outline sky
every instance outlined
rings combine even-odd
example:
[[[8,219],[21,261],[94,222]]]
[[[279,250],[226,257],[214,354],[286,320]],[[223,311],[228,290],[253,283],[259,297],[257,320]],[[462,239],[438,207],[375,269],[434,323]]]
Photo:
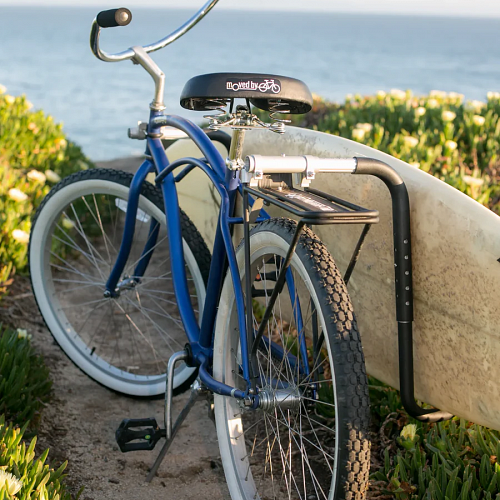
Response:
[[[335,0],[220,0],[217,9],[238,9],[277,10],[347,12],[435,15],[495,17],[500,17],[500,0],[494,0]],[[190,8],[195,9],[203,4],[203,0],[0,0],[0,5],[33,5],[40,6],[53,5],[97,7],[104,10],[110,8],[124,6],[131,8],[135,7],[176,8]]]

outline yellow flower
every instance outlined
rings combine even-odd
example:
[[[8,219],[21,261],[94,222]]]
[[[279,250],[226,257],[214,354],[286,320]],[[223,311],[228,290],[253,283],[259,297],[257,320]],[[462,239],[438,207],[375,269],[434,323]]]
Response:
[[[498,92],[488,92],[487,95],[487,99],[490,100],[496,100],[500,99],[500,93]]]
[[[376,94],[379,99],[382,99],[386,97],[386,92],[381,90],[377,91],[377,94]]]
[[[354,128],[352,131],[352,137],[356,140],[360,141],[364,138],[365,134],[365,130],[361,128]]]
[[[63,149],[66,147],[67,143],[67,141],[63,138],[56,138],[54,142],[55,142],[56,146],[61,148]]]
[[[3,470],[0,470],[0,489],[5,488],[8,493],[12,496],[16,494],[21,488],[23,484],[16,476]]]
[[[19,229],[14,229],[16,230],[12,231],[12,236],[17,242],[22,243],[28,243],[29,241],[29,234],[24,231]]]
[[[25,105],[27,110],[29,110],[33,108],[33,105],[30,101],[26,100],[25,101]]]
[[[347,94],[345,97],[346,102],[350,102],[352,100],[353,96],[352,94]]]
[[[417,426],[414,424],[407,424],[402,430],[400,434],[401,437],[412,441],[414,440],[416,436]]]
[[[412,167],[419,168],[420,168],[420,163],[418,162],[412,162],[410,163],[409,163]]]
[[[27,175],[28,179],[36,181],[41,183],[44,184],[46,180],[46,176],[41,172],[36,170],[31,170]]]
[[[457,146],[457,144],[456,142],[451,140],[447,140],[445,143],[446,148],[447,148],[452,151],[456,150]]]
[[[486,105],[484,102],[476,100],[473,100],[468,103],[468,107],[473,110],[477,112],[480,112]]]
[[[409,148],[413,148],[418,145],[419,140],[417,138],[410,136],[405,136],[403,139],[405,145],[411,147]]]
[[[456,117],[456,115],[454,112],[446,110],[445,109],[442,113],[442,117],[443,121],[449,122],[453,121]]]
[[[426,112],[426,108],[421,106],[416,109],[416,115],[419,117],[424,116]]]
[[[8,104],[13,104],[15,102],[15,98],[13,96],[6,94],[5,96],[5,100],[7,103]]]
[[[390,93],[394,98],[402,100],[406,99],[407,95],[407,93],[406,92],[399,89],[391,89]]]
[[[438,107],[439,106],[439,102],[436,99],[432,98],[427,101],[427,104],[430,109],[434,109]]]
[[[480,126],[484,125],[485,121],[485,117],[478,115],[474,115],[473,118],[473,122],[476,126]]]
[[[448,98],[451,100],[455,100],[462,101],[464,97],[464,95],[459,93],[454,92],[450,92],[448,95]]]
[[[24,192],[16,188],[11,188],[8,192],[9,197],[15,201],[20,202],[25,201],[28,197]]]
[[[431,96],[429,97],[445,98],[447,95],[448,94],[444,91],[436,90],[431,90],[429,94]]]
[[[66,216],[62,221],[62,225],[64,228],[69,230],[75,227],[75,223],[68,218]]]
[[[45,173],[46,179],[50,182],[55,183],[59,182],[61,179],[59,175],[55,172],[49,169],[45,171]]]
[[[369,123],[358,123],[356,126],[357,129],[361,129],[365,131],[366,132],[371,132],[372,128],[373,130],[373,125]]]
[[[474,187],[478,187],[483,185],[484,184],[484,180],[480,178],[472,177],[473,176],[464,175],[463,178],[464,182],[470,186]]]
[[[0,94],[2,94],[6,92],[7,88],[4,86],[0,84]]]

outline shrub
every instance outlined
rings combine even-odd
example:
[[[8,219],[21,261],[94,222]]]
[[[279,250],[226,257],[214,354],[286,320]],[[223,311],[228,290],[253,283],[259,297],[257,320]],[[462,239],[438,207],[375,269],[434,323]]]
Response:
[[[378,452],[382,460],[378,470],[371,470],[372,492],[404,500],[488,500],[500,498],[500,433],[456,418],[442,423],[428,424],[412,420],[412,424],[403,408],[397,391],[370,377],[370,394],[372,406],[372,418],[376,426],[380,427],[381,441]]]
[[[15,97],[2,93],[6,90],[0,85],[0,177],[2,181],[0,185],[0,298],[15,272],[24,272],[27,264],[27,242],[29,237],[31,217],[52,184],[61,178],[80,169],[89,167],[89,161],[82,153],[79,147],[67,141],[62,131],[62,126],[53,122],[52,118],[41,111],[32,111],[32,104],[23,96]]]
[[[56,471],[45,463],[48,453],[48,449],[35,461],[35,450],[36,438],[32,439],[29,445],[21,441],[26,427],[20,429],[5,424],[3,415],[0,419],[0,500],[12,498],[14,494],[18,500],[36,499],[41,500],[72,500],[71,496],[62,483],[64,477],[63,473],[68,463],[64,462]]]
[[[31,420],[36,423],[38,414],[44,404],[48,401],[52,383],[49,379],[49,370],[44,364],[42,358],[35,354],[26,331],[5,329],[0,326],[0,414],[4,414],[7,420],[22,425]]]
[[[500,170],[500,94],[490,92],[486,103],[478,101],[464,102],[461,94],[434,91],[426,96],[413,96],[411,91],[394,90],[389,93],[379,92],[373,96],[348,96],[343,104],[334,103],[315,97],[313,110],[308,114],[293,119],[294,124],[352,139],[396,157],[437,177],[470,196],[500,215],[500,187],[497,182]]]

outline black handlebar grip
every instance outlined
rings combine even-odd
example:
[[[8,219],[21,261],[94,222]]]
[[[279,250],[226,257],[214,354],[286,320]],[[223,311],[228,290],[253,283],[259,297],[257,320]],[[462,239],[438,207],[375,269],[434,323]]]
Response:
[[[97,23],[101,28],[105,28],[121,26],[125,26],[129,24],[132,19],[132,15],[130,10],[126,8],[120,8],[118,9],[112,9],[105,11],[99,13],[96,18]]]

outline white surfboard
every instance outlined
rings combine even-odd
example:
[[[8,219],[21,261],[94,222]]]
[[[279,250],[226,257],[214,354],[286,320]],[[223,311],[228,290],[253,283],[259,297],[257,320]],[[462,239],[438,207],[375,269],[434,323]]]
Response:
[[[500,429],[500,261],[500,217],[462,193],[432,176],[390,156],[358,143],[332,135],[288,126],[284,137],[264,131],[247,133],[244,154],[279,155],[313,155],[321,157],[342,157],[365,156],[384,161],[398,172],[408,187],[411,207],[412,241],[415,309],[414,336],[415,378],[415,394],[418,399],[480,424]],[[376,177],[346,174],[319,174],[311,186],[365,207],[380,210],[380,223],[371,227],[349,286],[362,337],[368,373],[395,387],[399,386],[397,337],[395,310],[391,201],[387,187]],[[341,269],[345,270],[363,226],[331,225],[314,228],[329,249]]]

